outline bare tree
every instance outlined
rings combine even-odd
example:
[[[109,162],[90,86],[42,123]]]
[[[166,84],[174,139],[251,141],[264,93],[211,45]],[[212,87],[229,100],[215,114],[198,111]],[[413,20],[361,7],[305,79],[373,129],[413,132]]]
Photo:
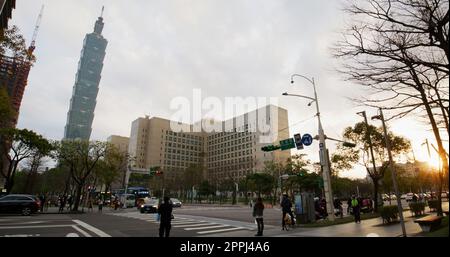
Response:
[[[449,133],[448,113],[449,95],[448,85],[450,52],[449,47],[449,0],[367,0],[365,1],[351,1],[344,11],[352,17],[352,24],[343,34],[343,39],[334,46],[334,55],[343,60],[343,66],[339,71],[343,73],[348,80],[356,82],[369,89],[371,93],[369,97],[361,99],[354,99],[359,103],[392,111],[393,115],[390,119],[403,117],[410,114],[426,115],[438,145],[439,154],[443,164],[443,171],[448,173],[448,161],[444,147],[440,128],[444,128],[448,137]]]

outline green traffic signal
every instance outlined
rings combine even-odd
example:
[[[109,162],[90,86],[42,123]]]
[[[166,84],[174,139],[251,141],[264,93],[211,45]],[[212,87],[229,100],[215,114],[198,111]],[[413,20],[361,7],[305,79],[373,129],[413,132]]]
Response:
[[[262,151],[267,152],[274,151],[280,149],[280,146],[270,145],[266,146],[265,146],[261,148]]]

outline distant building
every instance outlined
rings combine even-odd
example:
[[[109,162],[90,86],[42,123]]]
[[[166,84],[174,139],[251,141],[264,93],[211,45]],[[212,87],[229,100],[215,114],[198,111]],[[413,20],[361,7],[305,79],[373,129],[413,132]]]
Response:
[[[129,137],[118,136],[116,135],[111,135],[111,136],[107,138],[107,142],[115,146],[119,152],[124,153],[128,153]]]
[[[218,132],[175,132],[170,128],[171,121],[163,118],[153,117],[137,118],[132,124],[129,147],[129,153],[132,160],[132,167],[139,169],[148,169],[152,167],[161,167],[167,177],[179,176],[188,168],[194,166],[202,170],[204,179],[212,181],[223,180],[229,178],[237,179],[242,178],[249,174],[263,170],[265,161],[274,161],[285,162],[291,155],[289,150],[283,151],[265,152],[261,151],[261,147],[269,143],[260,141],[262,137],[271,135],[276,143],[280,140],[289,138],[289,129],[277,130],[281,128],[288,128],[288,117],[287,110],[273,105],[269,105],[220,123],[222,130]],[[270,132],[264,133],[254,130],[257,121],[250,117],[262,116],[270,128]],[[192,131],[196,124],[181,124]]]
[[[111,136],[107,138],[107,142],[112,145],[116,147],[119,152],[125,155],[128,155],[128,151],[129,139],[128,137],[119,136],[115,135],[111,135]],[[125,163],[125,165],[122,170],[122,172],[120,176],[120,180],[115,181],[111,186],[111,190],[123,189],[125,184],[126,168],[127,163]]]
[[[99,17],[95,24],[94,32],[86,35],[81,53],[81,57],[79,63],[74,86],[66,123],[64,137],[66,139],[78,139],[89,140],[91,134],[97,95],[99,90],[99,86],[107,44],[107,40],[102,35],[102,31],[104,26],[103,17]]]

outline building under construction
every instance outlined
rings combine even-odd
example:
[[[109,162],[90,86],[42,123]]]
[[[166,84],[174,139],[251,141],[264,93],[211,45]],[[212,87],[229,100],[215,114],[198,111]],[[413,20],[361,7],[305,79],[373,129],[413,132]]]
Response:
[[[27,82],[30,69],[32,65],[31,61],[27,59],[20,57],[11,57],[3,55],[0,55],[0,87],[6,87],[8,94],[10,98],[13,109],[15,112],[15,117],[13,118],[13,122],[14,126],[17,124],[20,107],[25,88],[27,86]]]
[[[7,51],[1,51],[4,53],[0,53],[0,88],[6,88],[8,94],[11,102],[12,108],[15,112],[12,122],[12,126],[17,125],[20,108],[25,89],[27,85],[29,72],[34,62],[34,57],[33,52],[35,48],[35,42],[41,19],[42,19],[43,7],[42,8],[38,18],[31,43],[25,54],[21,52],[8,53]]]

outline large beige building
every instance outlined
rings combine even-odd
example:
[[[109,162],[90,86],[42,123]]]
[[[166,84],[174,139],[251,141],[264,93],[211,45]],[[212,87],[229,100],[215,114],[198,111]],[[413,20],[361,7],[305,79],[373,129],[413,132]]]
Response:
[[[175,132],[173,128],[174,121],[156,117],[139,118],[132,123],[130,139],[128,150],[131,158],[133,158],[132,167],[140,169],[146,169],[157,166],[161,167],[167,177],[182,173],[185,169],[191,166],[202,167],[204,178],[210,180],[220,180],[228,178],[240,178],[263,169],[265,161],[286,161],[290,156],[290,150],[284,151],[265,152],[261,151],[261,147],[272,143],[278,144],[280,140],[289,138],[287,110],[273,105],[269,105],[226,121],[216,122],[215,129],[211,130],[204,127],[198,132],[193,132],[199,123],[193,125],[176,123],[184,128],[182,132]],[[203,120],[201,124],[206,124],[210,121]]]

